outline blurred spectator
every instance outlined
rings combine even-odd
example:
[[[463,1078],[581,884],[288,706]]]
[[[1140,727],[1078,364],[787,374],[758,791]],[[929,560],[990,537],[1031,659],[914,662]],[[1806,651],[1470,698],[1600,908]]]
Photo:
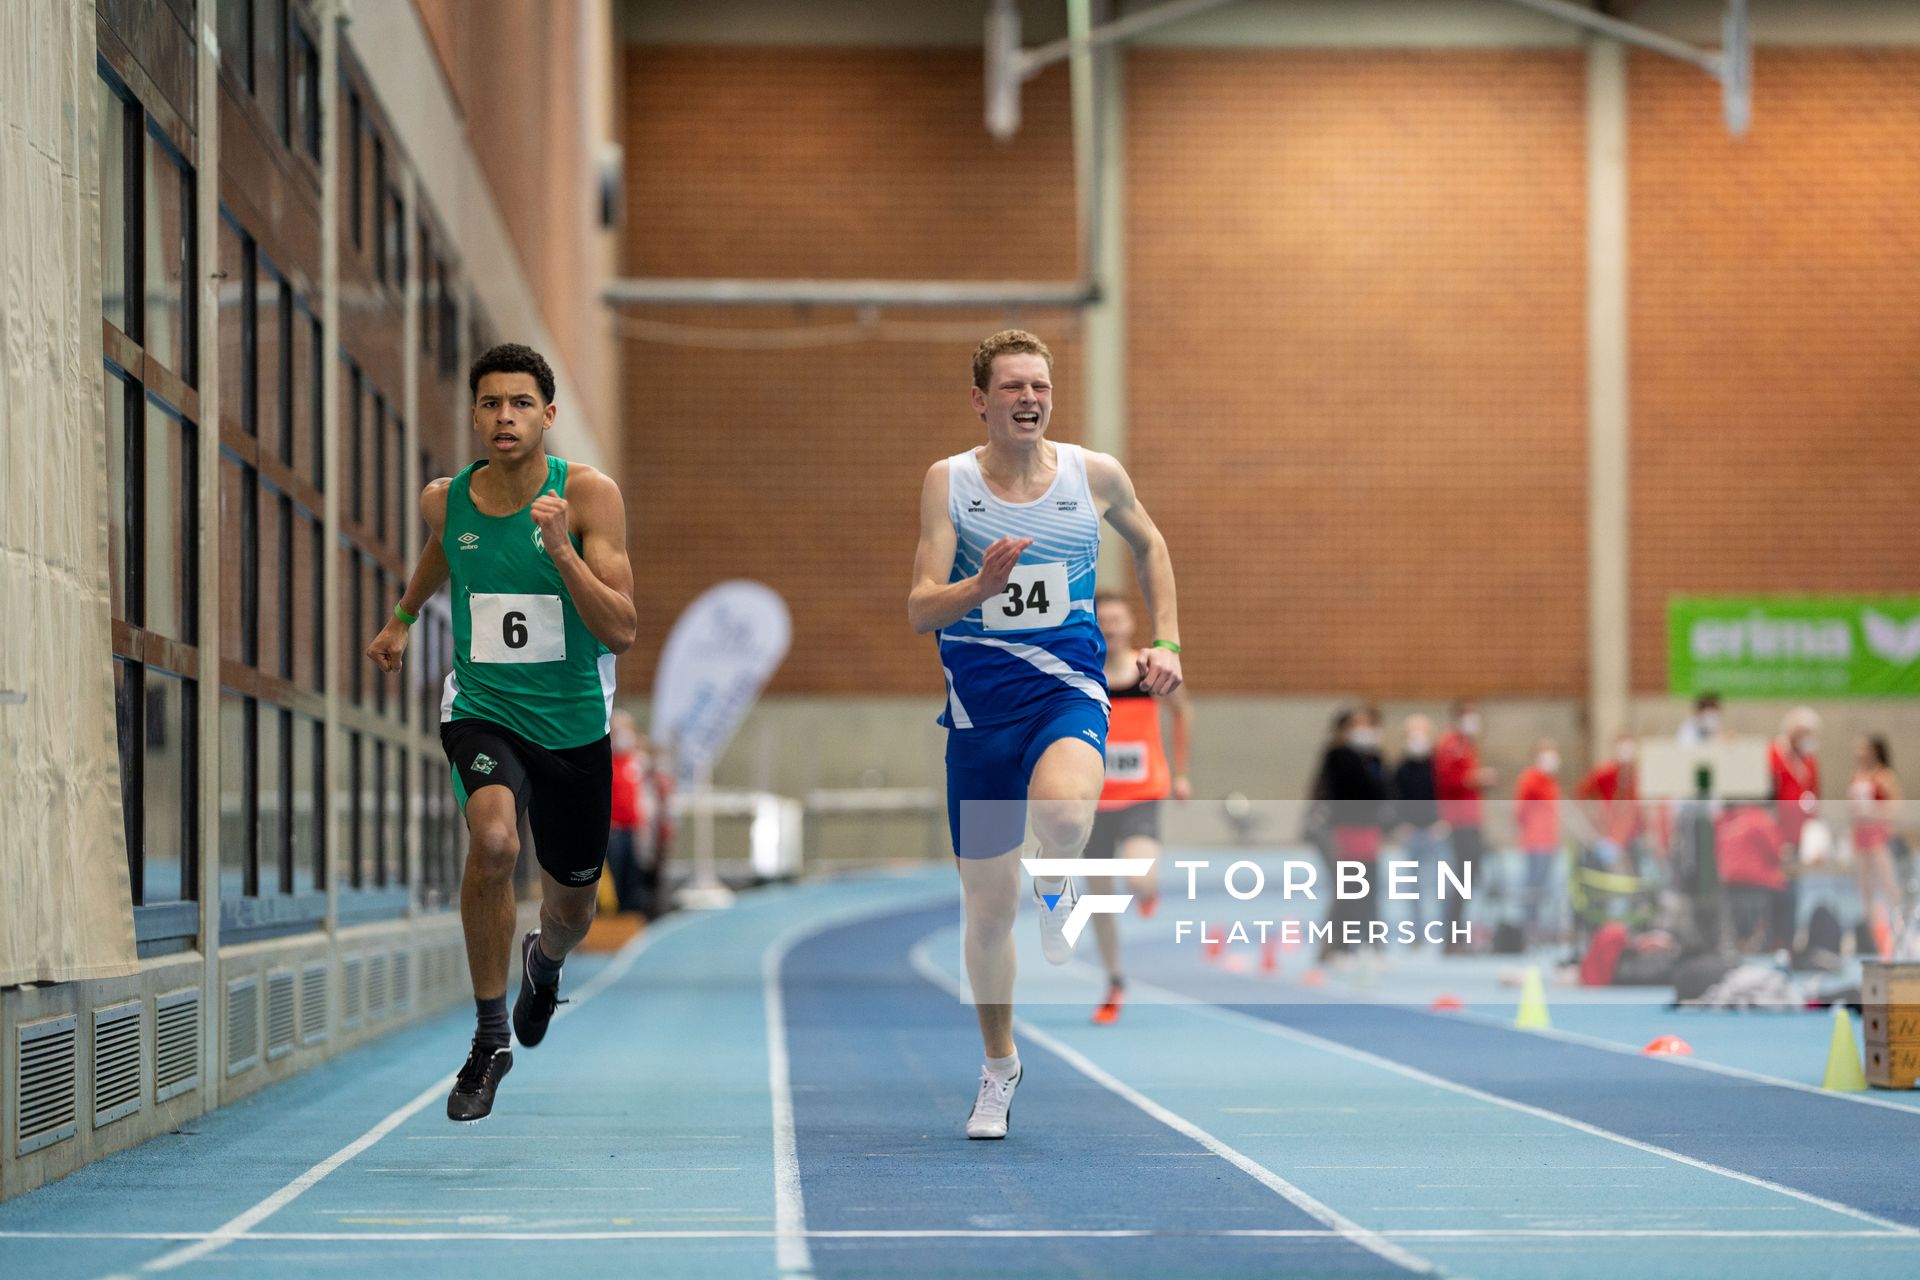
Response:
[[[1482,822],[1482,797],[1485,789],[1496,784],[1497,776],[1493,769],[1480,764],[1477,743],[1483,724],[1477,705],[1464,699],[1453,706],[1453,727],[1435,745],[1434,768],[1439,817],[1449,828],[1454,873],[1466,884],[1485,850]],[[1461,897],[1454,895],[1447,897],[1447,919],[1449,934],[1465,908]],[[1466,949],[1449,941],[1449,951]],[[1481,886],[1472,885],[1476,893]]]
[[[1862,917],[1871,932],[1875,952],[1890,960],[1893,931],[1903,919],[1904,909],[1891,851],[1892,827],[1900,794],[1891,764],[1890,747],[1884,735],[1863,736],[1855,746],[1856,770],[1848,791],[1853,820],[1853,861],[1861,895]]]
[[[1375,918],[1376,863],[1382,843],[1381,826],[1387,795],[1383,771],[1378,763],[1379,731],[1364,710],[1344,712],[1336,722],[1337,740],[1328,747],[1320,770],[1331,811],[1332,848],[1336,860],[1367,863],[1367,893],[1349,900],[1333,896],[1328,909],[1336,931],[1320,953],[1323,960],[1347,947],[1341,935],[1348,921],[1359,922],[1364,935],[1365,924]]]
[[[1737,947],[1750,953],[1790,946],[1793,924],[1785,865],[1789,847],[1774,813],[1764,804],[1741,803],[1730,806],[1718,820],[1715,843],[1719,876],[1725,893]]]
[[[1447,827],[1439,818],[1435,780],[1432,726],[1426,715],[1409,715],[1403,723],[1403,754],[1389,781],[1394,799],[1393,820],[1402,830],[1407,859],[1419,864],[1418,897],[1410,906],[1413,921],[1424,937],[1424,927],[1428,920],[1440,921],[1443,914],[1438,895],[1438,866],[1446,848]]]
[[[608,851],[608,867],[618,907],[621,912],[643,911],[642,846],[646,835],[648,758],[634,718],[625,711],[615,711],[611,718],[612,788],[611,830]]]
[[[651,744],[651,768],[647,772],[650,822],[649,858],[646,868],[646,880],[651,892],[653,914],[664,914],[671,909],[666,877],[676,832],[672,810],[672,800],[676,788],[674,750],[671,742]]]
[[[1622,731],[1616,738],[1612,756],[1594,766],[1577,786],[1574,796],[1585,804],[1585,813],[1593,829],[1597,860],[1606,868],[1624,867],[1631,870],[1637,860],[1632,855],[1633,844],[1641,829],[1642,817],[1638,799],[1636,760],[1637,744],[1630,732]]]
[[[1768,760],[1773,796],[1778,808],[1778,819],[1783,837],[1788,844],[1797,845],[1806,822],[1817,813],[1819,794],[1819,766],[1817,752],[1817,733],[1821,719],[1811,708],[1802,706],[1789,711],[1783,719],[1780,734],[1769,746]]]
[[[1509,919],[1519,924],[1528,943],[1542,942],[1550,930],[1557,930],[1557,871],[1560,865],[1560,759],[1554,739],[1542,737],[1536,744],[1532,762],[1517,778],[1515,794],[1515,822],[1519,848],[1508,877],[1509,901],[1518,911],[1509,911]]]
[[[1712,692],[1703,692],[1695,698],[1692,712],[1682,723],[1676,736],[1680,745],[1690,747],[1708,744],[1721,739],[1724,728],[1720,694]]]

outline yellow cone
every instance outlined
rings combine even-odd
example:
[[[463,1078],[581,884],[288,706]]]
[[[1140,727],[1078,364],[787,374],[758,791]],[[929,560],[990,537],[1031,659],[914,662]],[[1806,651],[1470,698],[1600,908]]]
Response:
[[[1540,972],[1536,966],[1526,970],[1518,1012],[1514,1024],[1515,1028],[1541,1030],[1550,1029],[1551,1025]]]
[[[1865,1091],[1866,1087],[1861,1055],[1856,1045],[1850,1014],[1845,1005],[1835,1004],[1834,1009],[1834,1024],[1823,1084],[1823,1089],[1847,1092]]]

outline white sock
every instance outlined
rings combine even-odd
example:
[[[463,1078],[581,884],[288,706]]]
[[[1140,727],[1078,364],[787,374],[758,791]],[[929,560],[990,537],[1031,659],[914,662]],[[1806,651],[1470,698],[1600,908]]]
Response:
[[[1020,1072],[1020,1060],[1016,1049],[1014,1054],[1004,1058],[995,1058],[989,1057],[984,1060],[985,1069],[998,1080],[1005,1081],[1010,1080]]]
[[[1036,876],[1033,881],[1037,892],[1043,896],[1063,894],[1066,883],[1066,877],[1044,878]]]

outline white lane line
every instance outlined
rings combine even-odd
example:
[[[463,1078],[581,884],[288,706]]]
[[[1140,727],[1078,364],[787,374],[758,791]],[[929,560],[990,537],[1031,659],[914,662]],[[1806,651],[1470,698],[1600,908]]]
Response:
[[[1379,1231],[1382,1236],[1414,1241],[1637,1240],[1903,1240],[1912,1238],[1905,1233],[1867,1230],[1746,1230],[1667,1228],[1410,1228]],[[309,1232],[252,1232],[240,1238],[241,1242],[537,1242],[774,1240],[781,1234],[777,1229],[729,1229],[566,1231],[511,1231],[464,1229],[456,1231]],[[1170,1239],[1250,1239],[1351,1240],[1349,1233],[1335,1229],[1187,1229],[1170,1231],[1148,1228],[1118,1229],[931,1229],[809,1230],[809,1239],[836,1240]],[[0,1231],[0,1239],[63,1241],[200,1241],[214,1238],[214,1233],[174,1232],[110,1232]]]
[[[167,1253],[142,1265],[141,1271],[164,1272],[205,1257],[246,1234],[254,1227],[379,1141],[452,1087],[458,1072],[440,1078],[339,1151],[316,1164],[272,1194],[187,1247]],[[556,1014],[556,1018],[572,1015],[623,976],[655,939],[673,932],[687,917],[673,917],[661,925],[647,928],[623,946],[611,962],[592,979]]]
[[[782,978],[786,957],[795,946],[812,937],[850,923],[924,909],[953,900],[945,893],[931,900],[856,904],[795,925],[771,940],[762,954],[762,992],[768,1055],[768,1076],[772,1107],[774,1172],[776,1212],[776,1267],[783,1280],[802,1280],[813,1273],[798,1155]]]
[[[1434,1265],[1346,1217],[1205,1130],[1114,1077],[1068,1045],[1022,1019],[1014,1019],[1018,1034],[1043,1046],[1090,1079],[1237,1168],[1349,1242],[1415,1274],[1438,1274]],[[943,971],[930,957],[930,939],[923,939],[911,950],[911,964],[921,976],[966,1004],[970,998],[961,984]]]
[[[1629,1045],[1587,1034],[1554,1028],[1536,1030],[1531,1033],[1573,1044],[1615,1053],[1645,1061],[1651,1060],[1815,1095],[1827,1099],[1897,1111],[1920,1119],[1920,1107],[1870,1095],[1836,1092],[1806,1083],[1706,1060],[1680,1055],[1649,1055]],[[1509,1028],[1512,1021],[1464,1010],[1459,1013],[1435,1016],[1464,1017],[1476,1024]],[[1407,1006],[1389,1006],[1421,1014],[1428,1011]]]
[[[1569,1116],[1496,1095],[1345,1044],[1229,1008],[1212,1005],[1148,983],[1133,982],[1135,989],[1152,991],[1158,998],[1196,1014],[1250,1027],[1268,1034],[1403,1076],[1425,1084],[1543,1120],[1634,1149],[1785,1196],[1864,1222],[1882,1230],[1908,1237],[1920,1236],[1920,1230],[1836,1201],[1620,1134]]]

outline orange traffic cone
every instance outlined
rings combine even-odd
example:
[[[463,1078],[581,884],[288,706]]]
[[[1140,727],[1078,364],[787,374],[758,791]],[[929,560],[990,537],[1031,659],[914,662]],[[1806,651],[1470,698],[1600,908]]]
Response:
[[[1670,1035],[1661,1035],[1650,1042],[1642,1049],[1643,1054],[1651,1056],[1691,1056],[1693,1052],[1690,1045],[1678,1036]]]

